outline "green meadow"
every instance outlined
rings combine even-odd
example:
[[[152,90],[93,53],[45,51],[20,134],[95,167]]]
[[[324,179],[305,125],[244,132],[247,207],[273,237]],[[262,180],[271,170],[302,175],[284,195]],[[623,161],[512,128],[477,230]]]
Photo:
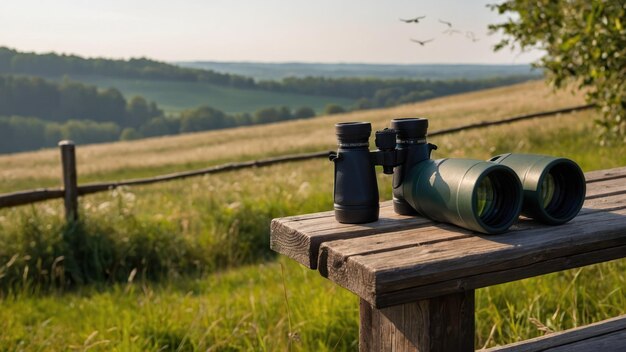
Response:
[[[277,106],[287,106],[293,109],[303,106],[308,106],[314,109],[317,113],[321,113],[327,104],[337,104],[348,108],[355,102],[350,99],[274,92],[259,90],[231,88],[208,83],[156,80],[125,79],[112,77],[83,75],[71,75],[69,79],[97,86],[101,88],[117,88],[125,97],[141,96],[156,103],[167,112],[177,112],[187,109],[205,105],[230,113],[253,112],[261,108]]]
[[[272,218],[332,209],[332,168],[328,160],[321,159],[192,178],[147,186],[120,189],[80,198],[80,222],[69,226],[64,223],[61,200],[0,210],[0,351],[352,351],[358,348],[358,298],[291,260],[269,251],[269,224]],[[583,103],[580,94],[555,93],[538,81],[379,110],[370,110],[283,123],[144,140],[78,147],[79,182],[111,180],[177,171],[223,163],[307,151],[334,149],[333,124],[340,121],[371,120],[375,129],[385,126],[391,117],[428,116],[432,130]],[[626,260],[619,260],[476,290],[476,348],[504,344],[613,317],[626,312]],[[510,151],[559,155],[577,160],[585,171],[626,166],[626,146],[619,143],[599,144],[594,131],[595,111],[586,111],[436,137],[429,140],[439,146],[434,157],[469,157],[482,159]],[[59,184],[58,150],[42,151],[0,156],[0,193]],[[379,174],[380,199],[390,199],[390,177]]]

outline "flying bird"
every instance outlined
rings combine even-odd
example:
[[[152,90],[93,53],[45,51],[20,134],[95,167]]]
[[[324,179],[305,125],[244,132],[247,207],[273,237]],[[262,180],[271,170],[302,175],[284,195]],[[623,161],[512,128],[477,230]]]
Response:
[[[450,28],[445,30],[441,33],[451,35],[456,34],[460,34],[461,32],[460,30],[452,29]]]
[[[465,36],[469,39],[473,41],[471,42],[476,42],[480,40],[480,39],[476,37],[474,33],[470,31],[467,31]]]
[[[418,22],[426,17],[427,16],[420,16],[415,18],[409,19],[404,19],[400,18],[399,20],[406,23],[420,23]]]
[[[426,40],[424,40],[422,41],[411,38],[410,41],[420,44],[422,46],[423,46],[427,43],[431,42],[435,39],[433,38]]]
[[[443,24],[447,25],[450,28],[452,28],[452,24],[450,22],[439,19],[438,21]]]

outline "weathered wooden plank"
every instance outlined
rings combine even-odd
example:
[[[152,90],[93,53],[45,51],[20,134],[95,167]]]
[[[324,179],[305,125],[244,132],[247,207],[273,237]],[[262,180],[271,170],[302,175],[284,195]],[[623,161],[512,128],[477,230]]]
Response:
[[[592,183],[610,179],[618,178],[622,178],[626,176],[626,167],[619,167],[617,168],[591,171],[585,173],[585,176],[587,183]]]
[[[626,194],[626,178],[613,178],[615,179],[610,179],[591,183],[587,185],[586,199],[592,199],[611,195]]]
[[[440,224],[437,226],[423,226],[417,231],[413,228],[405,230],[395,231],[393,235],[389,234],[375,234],[368,238],[361,237],[347,243],[343,246],[337,245],[336,250],[340,252],[345,257],[376,252],[381,252],[408,247],[413,247],[445,240],[458,239],[477,235],[476,233],[458,228],[451,225]],[[594,199],[586,201],[583,208],[578,216],[583,216],[602,211],[618,210],[622,208],[626,208],[626,198],[620,195]],[[512,231],[521,231],[536,228],[546,228],[546,225],[524,218],[512,227]],[[455,232],[447,231],[441,231],[441,226],[459,230]]]
[[[437,224],[431,223],[426,226],[422,226],[417,230],[413,228],[397,231],[392,234],[388,233],[376,234],[369,237],[358,237],[348,242],[337,242],[333,244],[334,249],[340,252],[344,257],[375,252],[381,252],[408,247],[414,247],[441,241],[471,237],[482,235],[444,223]],[[580,211],[578,218],[584,218],[592,214],[605,211],[615,211],[626,208],[626,197],[619,195],[593,199],[585,201],[584,208]],[[524,231],[538,228],[545,229],[557,229],[564,230],[560,227],[547,227],[543,224],[523,217],[519,222],[512,227],[511,231],[516,233],[520,231]],[[504,238],[507,234],[495,236],[484,236],[489,239]],[[458,231],[445,231],[445,229],[456,230]],[[567,224],[565,226],[571,226]]]
[[[380,221],[367,224],[341,224],[336,222],[332,211],[274,219],[271,225],[271,236],[270,245],[273,250],[289,257],[312,269],[318,268],[318,257],[320,245],[325,242],[343,239],[347,239],[405,230],[411,228],[419,228],[434,224],[429,220],[421,217],[401,216],[394,213],[390,202],[381,202]],[[596,202],[584,205],[607,203],[603,192],[614,193],[626,192],[626,167],[616,169],[596,171],[586,174],[588,183],[587,192]]]
[[[312,269],[316,269],[318,262],[318,254],[321,243],[339,239],[344,239],[383,233],[410,228],[418,228],[432,223],[433,222],[422,217],[412,216],[403,216],[395,214],[390,202],[385,202],[381,207],[380,216],[377,222],[362,224],[341,224],[335,221],[333,212],[317,213],[315,218],[302,220],[293,220],[273,219],[271,225],[270,249],[285,255]]]
[[[583,351],[587,351],[602,350],[607,352],[612,351],[626,351],[626,318],[626,314],[618,317],[581,327],[555,333],[532,339],[504,346],[495,347],[485,350],[485,352],[529,352],[548,351],[552,352],[561,351],[576,351],[576,348],[583,346],[588,349],[577,349]],[[606,345],[607,342],[615,342],[615,345]],[[603,345],[606,348],[598,348]],[[616,340],[615,337],[622,338]],[[588,344],[593,342],[593,346]]]
[[[572,344],[557,347],[546,350],[546,352],[578,352],[601,351],[626,351],[626,330],[619,331],[602,336],[595,337]]]
[[[361,300],[360,307],[360,321],[359,344],[360,351],[396,351],[400,352],[449,351],[470,351],[474,349],[474,291],[470,290],[465,292],[443,296],[431,299],[412,302],[382,309],[371,306],[368,302]]]
[[[354,292],[371,303],[381,307],[385,304],[377,296],[396,291],[423,288],[422,286],[462,279],[481,274],[506,271],[535,265],[534,271],[526,271],[534,277],[537,271],[543,273],[552,272],[555,268],[550,261],[561,258],[569,268],[597,261],[591,253],[603,249],[618,248],[617,257],[626,257],[626,250],[619,246],[626,246],[626,208],[609,212],[600,212],[579,216],[567,224],[556,227],[550,227],[548,233],[545,226],[525,228],[523,224],[516,229],[500,236],[482,236],[445,224],[425,227],[417,231],[407,231],[324,243],[320,262],[326,263],[327,271],[320,271],[333,281]],[[503,273],[487,280],[491,284],[509,281],[507,274]],[[438,236],[445,237],[446,232],[450,238],[445,241],[433,241],[423,240]],[[429,292],[419,289],[422,295],[435,296]],[[585,253],[589,253],[589,260],[585,260]],[[474,285],[484,283],[478,280]],[[397,248],[393,246],[397,243],[401,245]],[[440,288],[435,294],[442,293]],[[516,275],[525,275],[523,271]],[[417,244],[411,246],[411,241]]]
[[[405,302],[458,292],[468,289],[475,289],[550,273],[582,266],[623,258],[626,252],[626,246],[615,247],[592,251],[582,254],[555,258],[511,269],[488,272],[421,286],[377,294],[373,303],[378,307],[384,307]]]

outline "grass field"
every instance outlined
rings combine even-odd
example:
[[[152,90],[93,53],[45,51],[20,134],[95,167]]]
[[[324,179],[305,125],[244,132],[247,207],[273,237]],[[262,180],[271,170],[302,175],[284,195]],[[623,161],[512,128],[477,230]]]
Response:
[[[269,221],[275,217],[332,209],[332,168],[327,160],[314,160],[113,191],[81,198],[82,223],[79,229],[63,227],[61,201],[52,201],[32,206],[0,210],[0,350],[237,351],[355,351],[358,337],[358,301],[355,296],[286,258],[276,257],[268,249]],[[273,155],[334,148],[333,124],[338,121],[359,120],[373,121],[375,128],[383,127],[392,116],[429,116],[432,130],[483,120],[579,104],[582,96],[563,93],[554,95],[541,83],[535,82],[396,107],[271,125],[77,148],[80,182],[141,176],[205,166],[232,160],[247,160]],[[540,324],[556,331],[626,313],[626,263],[625,259],[477,290],[476,306],[477,348],[506,343],[541,335]],[[592,123],[598,113],[590,111],[431,138],[440,148],[433,157],[470,157],[483,159],[505,151],[542,153],[566,156],[578,161],[585,171],[626,165],[626,145],[597,146]],[[0,192],[59,184],[60,172],[57,150],[0,156]],[[389,199],[390,178],[379,174],[381,199]],[[69,279],[89,284],[68,285]]]
[[[287,106],[293,109],[303,106],[308,106],[321,113],[326,105],[332,103],[341,105],[347,108],[354,104],[353,100],[342,98],[301,95],[297,94],[272,92],[259,90],[251,90],[223,87],[207,83],[145,80],[126,79],[98,76],[70,76],[69,79],[105,88],[117,88],[122,94],[128,98],[138,95],[155,102],[163,109],[168,112],[175,112],[204,105],[210,106],[228,113],[254,112],[260,108],[278,106]]]

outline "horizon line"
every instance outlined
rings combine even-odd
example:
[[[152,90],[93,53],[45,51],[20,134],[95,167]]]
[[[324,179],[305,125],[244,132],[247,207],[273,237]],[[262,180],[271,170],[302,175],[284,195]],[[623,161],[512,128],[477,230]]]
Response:
[[[461,65],[470,66],[532,66],[533,62],[523,63],[480,63],[470,62],[438,63],[434,62],[416,63],[388,62],[369,62],[347,61],[335,61],[331,62],[321,61],[294,61],[292,60],[288,61],[236,60],[221,60],[199,59],[195,59],[193,60],[175,60],[163,61],[170,63],[223,63],[246,64],[300,64],[323,65],[373,65],[414,66],[420,65],[441,66],[457,66]]]
[[[283,61],[245,60],[226,60],[194,59],[170,60],[157,58],[146,55],[120,57],[102,56],[94,56],[82,54],[74,52],[68,52],[60,50],[36,50],[22,49],[4,44],[0,44],[0,48],[4,48],[17,51],[21,53],[41,55],[50,54],[54,54],[62,56],[75,56],[86,59],[122,60],[127,61],[133,59],[147,59],[167,63],[199,63],[203,62],[224,63],[233,63],[240,64],[244,63],[259,64],[315,64],[322,65],[326,64],[331,65],[387,65],[404,66],[427,65],[463,65],[486,66],[520,66],[525,65],[532,66],[533,62],[511,63],[466,62],[455,62],[451,63],[447,62],[440,63],[430,62],[421,63],[401,62],[389,62],[345,61],[341,60],[333,61],[307,61],[306,59],[302,61],[295,61],[291,60]]]

